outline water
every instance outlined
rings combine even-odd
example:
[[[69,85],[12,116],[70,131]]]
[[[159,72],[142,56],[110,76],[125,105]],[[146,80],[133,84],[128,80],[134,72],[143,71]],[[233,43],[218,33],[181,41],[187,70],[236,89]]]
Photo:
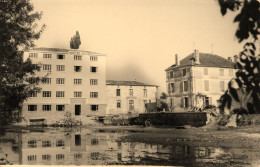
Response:
[[[18,133],[10,132],[0,133],[0,164],[4,163],[26,165],[160,165],[183,166],[245,166],[255,164],[259,164],[260,154],[259,152],[252,152],[252,150],[247,150],[224,148],[195,146],[175,145],[148,144],[136,142],[121,142],[119,138],[136,132],[130,131],[110,132],[112,131],[102,131],[84,128],[76,129],[50,128],[46,129],[30,130],[24,130]]]

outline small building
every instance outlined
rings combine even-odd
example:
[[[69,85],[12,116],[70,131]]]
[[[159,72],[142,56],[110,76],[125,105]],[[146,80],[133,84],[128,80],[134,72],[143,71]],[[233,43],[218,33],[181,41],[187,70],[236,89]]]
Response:
[[[145,113],[145,104],[147,103],[156,102],[156,100],[158,96],[158,86],[135,81],[123,81],[107,80],[106,84],[107,88],[107,114],[126,114],[130,112],[133,113]]]
[[[230,59],[226,59],[217,55],[206,53],[200,53],[196,50],[192,53],[178,62],[178,55],[175,55],[175,64],[166,69],[166,79],[168,94],[168,100],[171,110],[178,111],[185,111],[188,109],[193,107],[202,108],[208,105],[213,105],[217,106],[221,95],[222,95],[227,88],[227,85],[230,80],[235,77],[235,63],[238,57],[234,56],[234,62]]]
[[[24,53],[24,60],[31,59],[33,64],[38,64],[41,66],[41,70],[35,75],[45,78],[37,86],[41,88],[41,92],[33,92],[27,100],[23,103],[22,116],[27,125],[32,124],[50,124],[64,117],[64,112],[69,112],[84,124],[84,120],[87,116],[106,115],[106,56],[102,54],[87,51],[71,49],[72,50],[55,48],[36,48]]]

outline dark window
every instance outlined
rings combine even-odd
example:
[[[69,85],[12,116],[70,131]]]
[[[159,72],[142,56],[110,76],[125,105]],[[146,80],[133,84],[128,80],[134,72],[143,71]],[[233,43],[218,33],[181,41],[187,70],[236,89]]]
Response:
[[[35,140],[29,140],[28,143],[28,147],[33,148],[37,147],[37,141]]]
[[[98,111],[98,105],[91,105],[90,107],[91,111]]]
[[[174,92],[174,83],[172,83],[170,84],[171,92]]]
[[[81,105],[75,105],[75,115],[81,115]]]
[[[116,89],[116,96],[120,96],[120,89]]]
[[[77,72],[81,72],[82,68],[81,66],[74,66],[74,71]]]
[[[98,139],[91,139],[91,145],[98,145],[99,142]]]
[[[174,77],[173,72],[174,71],[170,71],[170,78],[173,78]]]
[[[97,67],[90,67],[91,72],[95,72],[93,73],[97,72]]]
[[[28,105],[28,111],[37,111],[37,105]]]
[[[75,135],[75,144],[76,146],[80,146],[81,144],[81,135]]]
[[[57,59],[65,59],[65,55],[59,54],[57,55]]]
[[[184,100],[184,107],[187,108],[189,106],[188,97],[185,97]]]
[[[56,146],[59,147],[65,146],[64,141],[62,140],[56,140]]]
[[[183,76],[186,76],[186,69],[181,70],[183,71]]]
[[[65,105],[56,105],[56,111],[64,111],[65,109]]]

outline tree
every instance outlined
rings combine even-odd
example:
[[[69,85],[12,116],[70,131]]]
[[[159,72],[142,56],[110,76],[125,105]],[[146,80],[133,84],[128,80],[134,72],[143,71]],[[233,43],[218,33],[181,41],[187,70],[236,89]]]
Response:
[[[167,95],[165,92],[162,92],[160,98],[161,99],[167,99],[168,96]]]
[[[8,124],[15,120],[19,114],[21,110],[21,105],[23,101],[27,99],[29,95],[32,91],[39,91],[37,84],[40,78],[35,76],[35,72],[40,69],[40,66],[32,63],[29,59],[23,62],[23,51],[28,50],[29,48],[34,46],[34,40],[38,40],[45,27],[45,24],[39,29],[37,31],[37,25],[35,22],[36,20],[40,20],[42,13],[34,12],[33,14],[33,5],[27,0],[0,0],[0,70],[0,127],[3,125]],[[34,83],[30,82],[33,78]]]
[[[81,44],[80,36],[78,31],[76,31],[76,35],[74,35],[71,39],[70,44],[70,48],[73,49],[79,49],[79,47]]]
[[[224,110],[225,107],[231,108],[232,102],[233,100],[240,103],[240,107],[233,109],[233,112],[239,114],[249,114],[260,113],[260,57],[255,54],[256,48],[254,42],[248,42],[244,45],[244,49],[239,55],[239,61],[235,64],[238,70],[236,73],[236,78],[232,80],[228,83],[228,89],[220,98],[221,102],[220,109]],[[255,43],[258,39],[258,36],[260,32],[260,5],[259,1],[255,0],[219,0],[222,15],[225,15],[228,9],[232,11],[240,10],[240,13],[235,17],[234,22],[240,23],[236,32],[236,36],[240,42],[241,42],[250,38],[253,38]]]

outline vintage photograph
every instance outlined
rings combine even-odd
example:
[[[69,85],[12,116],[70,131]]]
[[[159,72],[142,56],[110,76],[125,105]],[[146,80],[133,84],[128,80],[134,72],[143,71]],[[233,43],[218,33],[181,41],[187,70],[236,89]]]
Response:
[[[260,28],[260,0],[255,0],[0,0],[0,165],[89,166],[134,166],[245,167],[260,166],[260,44],[259,40]]]

